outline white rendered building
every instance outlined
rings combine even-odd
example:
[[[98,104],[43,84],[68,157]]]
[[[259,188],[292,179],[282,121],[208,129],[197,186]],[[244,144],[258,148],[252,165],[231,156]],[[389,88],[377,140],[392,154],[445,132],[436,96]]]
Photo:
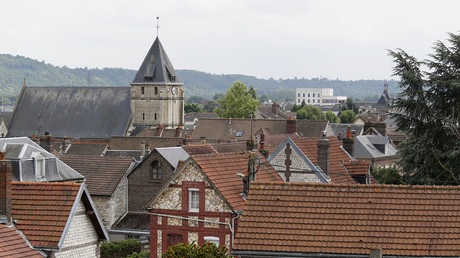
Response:
[[[341,104],[345,102],[347,97],[345,96],[333,96],[333,88],[296,88],[296,105],[300,105],[304,99],[307,105],[316,105],[320,106],[329,105]]]

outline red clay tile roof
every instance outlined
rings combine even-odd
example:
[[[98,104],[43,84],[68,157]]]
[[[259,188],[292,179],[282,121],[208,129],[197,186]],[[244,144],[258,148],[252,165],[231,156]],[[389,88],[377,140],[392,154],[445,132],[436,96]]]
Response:
[[[246,142],[242,141],[238,141],[240,142],[223,143],[219,143],[211,144],[212,147],[219,153],[228,153],[235,152],[233,153],[240,152],[246,152],[247,150]]]
[[[416,256],[421,257],[460,256],[460,187],[373,185],[350,185],[286,183],[252,183],[250,192],[236,236],[233,255],[243,251],[289,252],[316,254],[336,254],[349,255],[356,254],[369,255],[370,248],[382,248],[383,256]]]
[[[16,231],[14,227],[8,227],[0,223],[0,257],[17,258],[29,257],[34,258],[43,258],[43,256],[38,252],[30,247],[18,232]]]
[[[361,160],[357,161],[353,161],[349,160],[351,161],[345,162],[343,163],[349,174],[354,175],[358,175],[367,174],[369,173],[370,161]]]
[[[33,246],[56,248],[57,247],[73,206],[76,200],[77,195],[81,187],[81,183],[46,183],[12,182],[12,218],[17,221],[16,226],[18,230],[21,230]]]
[[[205,155],[192,156],[193,158],[207,176],[235,211],[243,209],[245,203],[240,194],[243,190],[243,180],[235,174],[240,173],[245,174],[248,168],[248,162],[249,160],[248,153],[240,154],[231,154]],[[256,175],[256,182],[282,182],[282,179],[264,157],[261,155],[261,164],[259,170]]]
[[[96,156],[72,155],[64,155],[59,159],[74,169],[81,174],[85,176],[85,182],[91,195],[98,195],[111,196],[113,192],[133,162],[133,159],[128,157],[118,157]]]
[[[331,183],[346,184],[357,184],[342,165],[342,161],[350,161],[350,158],[345,151],[341,149],[342,143],[334,136],[330,137],[326,137],[330,140],[330,152],[329,175],[331,179]],[[296,145],[309,159],[312,162],[316,165],[318,165],[317,156],[317,145],[320,138],[314,137],[295,137],[291,139]]]
[[[189,155],[206,154],[217,154],[216,150],[212,148],[209,144],[199,144],[197,145],[183,145],[182,147]]]

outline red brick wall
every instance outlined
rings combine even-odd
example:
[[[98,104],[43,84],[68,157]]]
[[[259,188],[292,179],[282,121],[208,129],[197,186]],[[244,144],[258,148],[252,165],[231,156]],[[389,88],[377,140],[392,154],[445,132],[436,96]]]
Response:
[[[11,217],[11,179],[12,167],[10,162],[8,161],[4,160],[0,161],[0,215],[6,215],[7,217]]]

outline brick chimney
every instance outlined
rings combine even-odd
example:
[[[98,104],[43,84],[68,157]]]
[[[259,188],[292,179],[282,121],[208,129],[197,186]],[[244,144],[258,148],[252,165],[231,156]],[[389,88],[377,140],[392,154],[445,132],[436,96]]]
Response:
[[[12,225],[11,208],[11,181],[12,167],[11,162],[2,159],[0,162],[0,219],[6,219],[6,225],[8,226]],[[4,154],[4,150],[0,151]]]
[[[350,156],[354,157],[354,147],[355,139],[356,138],[352,137],[351,128],[351,126],[348,126],[347,130],[347,134],[345,138],[342,139],[343,148],[350,154]]]
[[[159,125],[156,129],[154,137],[155,136],[161,136],[163,132],[164,126],[165,125]]]
[[[272,113],[274,113],[276,115],[280,114],[279,113],[279,104],[276,102],[275,101],[272,105]]]
[[[364,124],[364,126],[363,130],[366,131],[367,131],[368,128],[372,127],[376,129],[382,136],[386,136],[386,123],[382,122],[375,122],[369,121]]]
[[[326,137],[324,131],[323,134],[322,138],[318,140],[317,153],[317,157],[318,165],[321,169],[326,175],[329,175],[330,147],[330,142]]]
[[[182,131],[181,125],[180,127],[179,125],[176,129],[175,133],[175,137],[181,137]]]
[[[54,139],[54,137],[48,132],[50,131],[46,131],[44,135],[40,136],[39,145],[47,151],[51,153],[54,149],[53,143]]]
[[[297,120],[293,119],[292,118],[290,115],[289,120],[286,120],[286,132],[287,134],[296,133],[297,131]]]

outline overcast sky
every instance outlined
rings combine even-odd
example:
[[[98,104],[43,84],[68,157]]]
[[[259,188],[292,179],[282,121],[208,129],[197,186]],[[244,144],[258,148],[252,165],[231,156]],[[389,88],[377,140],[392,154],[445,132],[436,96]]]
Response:
[[[361,1],[343,0],[332,1],[284,0],[174,0],[168,1],[146,0],[16,0],[12,1],[2,1],[0,13],[0,53],[25,56],[59,66],[99,68],[116,67],[138,69],[156,36],[156,16],[159,16],[159,37],[175,69],[191,69],[217,74],[244,74],[264,78],[312,78],[326,77],[330,79],[354,80],[363,79],[391,79],[393,63],[386,50],[400,48],[420,59],[426,59],[436,39],[445,41],[448,32],[458,33],[460,21],[460,1],[405,1],[397,0],[375,1],[365,0]]]

